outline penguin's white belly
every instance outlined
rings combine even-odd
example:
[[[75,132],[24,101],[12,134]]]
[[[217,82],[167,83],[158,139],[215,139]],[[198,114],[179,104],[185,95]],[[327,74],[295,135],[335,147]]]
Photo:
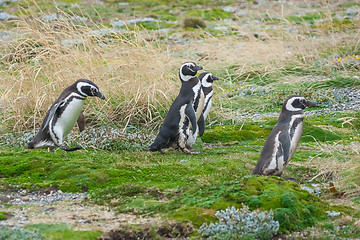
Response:
[[[191,146],[190,147],[196,142],[196,137],[198,133],[198,127],[194,133],[193,131],[191,123],[189,117],[185,114],[185,110],[187,106],[187,104],[180,108],[180,112],[179,131],[179,136],[178,143],[179,147],[184,148],[187,146]],[[185,130],[184,127],[185,122],[186,118],[189,122],[189,128],[188,126]]]
[[[185,120],[186,116],[185,111],[187,105],[182,105],[179,111],[180,113],[179,130],[179,134],[178,145],[183,148],[185,147],[186,137],[183,132],[183,127]]]
[[[84,101],[80,99],[73,98],[72,100],[67,106],[61,115],[57,120],[54,126],[54,131],[55,135],[59,137],[62,142],[64,139],[70,132],[74,126],[78,118],[84,104]]]

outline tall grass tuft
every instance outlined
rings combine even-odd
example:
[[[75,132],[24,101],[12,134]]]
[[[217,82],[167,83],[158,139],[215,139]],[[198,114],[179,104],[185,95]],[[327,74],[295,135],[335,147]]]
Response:
[[[169,51],[163,51],[162,43],[157,40],[146,40],[138,30],[121,33],[111,31],[104,35],[100,35],[92,30],[104,28],[88,20],[80,22],[69,15],[61,12],[61,20],[48,21],[31,14],[19,16],[15,23],[18,37],[0,44],[1,59],[0,82],[0,91],[1,125],[10,130],[34,129],[38,127],[50,106],[65,88],[80,78],[90,79],[97,84],[106,97],[106,102],[90,99],[85,106],[85,115],[90,119],[105,123],[123,125],[131,124],[135,125],[139,124],[152,126],[163,111],[167,109],[171,98],[176,94],[179,83],[177,69],[180,63],[170,56]]]

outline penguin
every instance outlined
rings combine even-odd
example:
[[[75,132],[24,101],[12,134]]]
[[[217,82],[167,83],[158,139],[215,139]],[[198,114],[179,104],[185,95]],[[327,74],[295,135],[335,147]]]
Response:
[[[210,110],[211,106],[211,100],[213,92],[212,85],[212,84],[214,80],[218,80],[218,78],[212,74],[207,72],[202,72],[198,77],[201,84],[201,90],[194,102],[194,108],[196,113],[196,117],[199,131],[198,132],[200,138],[203,134],[205,130],[205,120]],[[186,144],[186,145],[188,149],[193,149],[192,145],[196,142],[193,142],[194,138],[189,138]]]
[[[255,168],[252,173],[254,175],[270,175],[281,176],[285,168],[294,154],[302,135],[303,129],[303,120],[305,116],[303,110],[307,107],[313,107],[317,104],[306,100],[304,97],[297,95],[291,95],[284,101],[280,115],[277,123],[269,135],[262,150],[260,157]]]
[[[199,132],[199,136],[202,136],[204,132],[205,128],[205,121],[210,111],[210,110],[212,103],[211,99],[213,94],[213,90],[212,85],[213,81],[218,80],[220,79],[211,73],[206,72],[202,72],[198,77],[200,82],[201,82],[203,95],[204,95],[204,104],[202,112],[199,119],[198,120]]]
[[[178,95],[170,107],[168,112],[156,138],[150,146],[149,150],[153,152],[158,151],[163,153],[161,149],[171,147],[175,144],[186,154],[194,154],[187,148],[186,143],[189,142],[191,143],[196,141],[196,137],[198,133],[196,114],[194,107],[195,101],[201,93],[201,84],[196,74],[203,67],[193,62],[184,62],[179,70],[179,75],[181,82],[181,88]]]
[[[89,80],[84,79],[80,79],[64,90],[50,108],[43,121],[40,130],[30,143],[28,143],[28,149],[33,149],[38,148],[49,147],[49,150],[53,152],[56,146],[65,151],[73,151],[81,149],[83,147],[78,146],[71,148],[64,145],[64,140],[77,121],[80,131],[84,130],[84,117],[82,112],[82,108],[84,104],[84,100],[89,96],[96,96],[103,100],[105,99],[104,95],[99,90],[98,86]]]

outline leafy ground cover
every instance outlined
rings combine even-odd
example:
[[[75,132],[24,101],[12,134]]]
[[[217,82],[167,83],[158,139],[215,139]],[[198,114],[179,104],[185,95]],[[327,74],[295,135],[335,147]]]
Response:
[[[284,3],[269,1],[173,1],[69,1],[2,1],[0,5],[3,14],[0,50],[0,116],[0,180],[1,202],[0,223],[6,223],[16,213],[38,209],[28,204],[17,205],[6,197],[19,192],[87,192],[82,204],[86,207],[99,206],[105,211],[116,212],[119,219],[125,214],[151,220],[145,223],[109,223],[112,229],[88,229],[77,220],[65,222],[21,224],[21,229],[1,227],[0,238],[35,239],[97,239],[104,231],[107,239],[168,238],[200,238],[197,230],[202,224],[216,221],[214,212],[233,206],[240,209],[244,203],[252,209],[273,210],[275,219],[280,223],[279,237],[309,239],[360,238],[360,217],[359,112],[360,106],[359,77],[360,56],[358,32],[360,5],[352,1],[318,2],[291,1]],[[207,121],[206,131],[194,148],[203,154],[189,156],[177,151],[168,151],[164,154],[146,152],[172,101],[178,92],[178,67],[186,60],[195,61],[221,79],[214,84],[213,108]],[[70,152],[38,150],[30,151],[24,148],[40,125],[42,118],[61,90],[78,78],[88,78],[96,82],[106,96],[107,102],[87,101],[85,108],[87,126],[85,132],[79,134],[75,129],[69,139],[69,144],[80,143],[86,150]],[[267,136],[276,122],[283,101],[289,94],[299,94],[318,104],[317,108],[307,110],[303,138],[284,176],[296,178],[302,185],[276,177],[258,177],[250,176]],[[62,203],[56,203],[48,211],[63,207]],[[341,214],[331,217],[329,211]]]

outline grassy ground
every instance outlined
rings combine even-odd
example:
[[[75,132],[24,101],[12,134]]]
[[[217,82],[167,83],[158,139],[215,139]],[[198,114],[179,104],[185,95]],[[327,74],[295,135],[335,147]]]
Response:
[[[65,1],[56,3],[43,0],[10,2],[2,5],[1,9],[17,18],[2,23],[3,30],[15,37],[11,40],[2,40],[0,46],[0,97],[1,132],[0,173],[1,191],[5,192],[23,188],[33,190],[55,187],[65,192],[88,192],[88,203],[109,207],[117,212],[168,219],[181,225],[168,224],[166,234],[198,237],[196,229],[206,222],[215,221],[214,211],[234,205],[239,208],[243,202],[253,209],[274,210],[274,216],[281,224],[280,233],[307,238],[360,238],[360,196],[359,133],[360,117],[357,109],[339,112],[326,111],[340,104],[346,104],[350,96],[336,94],[334,90],[343,88],[358,89],[360,85],[358,72],[360,64],[359,4],[345,0],[335,3],[296,1],[281,3],[269,1],[247,1],[236,3],[228,1],[129,1],[127,5],[115,1]],[[194,61],[221,79],[214,84],[213,108],[207,121],[207,130],[195,147],[203,154],[190,156],[180,152],[150,153],[146,151],[179,89],[178,70],[181,63],[189,60]],[[110,138],[99,145],[86,145],[91,139],[75,134],[76,138],[87,146],[86,150],[69,153],[58,150],[54,154],[43,150],[25,150],[26,142],[20,137],[9,138],[13,134],[19,136],[37,130],[48,108],[65,86],[69,85],[79,78],[88,78],[95,82],[106,97],[106,102],[87,100],[85,112],[88,133],[101,127],[112,127],[132,138]],[[319,198],[299,188],[297,184],[276,178],[250,177],[267,136],[276,122],[283,100],[290,94],[300,94],[317,103],[323,114],[309,112],[304,124],[304,133],[298,149],[285,173],[285,177],[294,177],[306,185],[319,184],[322,193]],[[144,226],[123,226],[125,233],[146,237],[165,236],[164,232]],[[52,237],[66,238],[73,229],[60,225],[50,232],[49,226],[33,226],[28,228]],[[327,217],[326,211],[341,211],[341,216],[334,219]],[[78,232],[88,238],[97,238],[101,232]],[[153,18],[133,24],[130,20],[137,19]],[[330,188],[330,181],[336,185]]]

